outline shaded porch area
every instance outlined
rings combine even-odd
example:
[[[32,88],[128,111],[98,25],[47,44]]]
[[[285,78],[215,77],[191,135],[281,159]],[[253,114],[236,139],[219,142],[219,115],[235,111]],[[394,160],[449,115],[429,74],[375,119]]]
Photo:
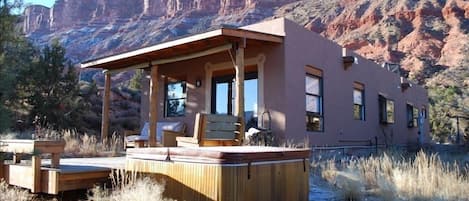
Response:
[[[222,28],[217,30],[191,36],[128,52],[85,62],[81,64],[81,68],[102,68],[105,75],[105,82],[103,100],[101,136],[103,140],[109,138],[109,124],[111,76],[115,73],[135,69],[144,69],[144,75],[141,106],[141,124],[148,121],[148,146],[153,147],[157,145],[157,121],[177,121],[184,122],[187,127],[186,135],[191,136],[194,131],[195,113],[217,114],[224,113],[242,118],[243,126],[245,128],[246,110],[245,101],[251,101],[245,97],[252,94],[246,93],[246,88],[256,88],[257,94],[252,95],[255,99],[251,107],[256,108],[249,111],[249,115],[256,116],[263,111],[263,64],[266,58],[259,49],[266,46],[274,46],[283,43],[284,37],[240,29]],[[249,83],[255,73],[256,85]],[[243,137],[245,129],[241,129]],[[224,97],[221,101],[217,96]]]

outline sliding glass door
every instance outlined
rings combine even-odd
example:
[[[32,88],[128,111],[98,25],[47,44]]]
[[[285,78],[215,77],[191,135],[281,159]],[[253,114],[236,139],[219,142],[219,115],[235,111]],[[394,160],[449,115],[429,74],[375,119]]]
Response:
[[[234,75],[225,75],[223,76],[213,77],[212,82],[212,94],[211,109],[211,113],[216,114],[226,114],[233,115],[235,108],[234,104],[236,91],[235,83],[234,79]],[[245,112],[246,128],[254,127],[257,126],[258,92],[258,79],[257,72],[245,74],[244,88],[245,92],[244,96],[245,100],[245,104],[244,108]]]

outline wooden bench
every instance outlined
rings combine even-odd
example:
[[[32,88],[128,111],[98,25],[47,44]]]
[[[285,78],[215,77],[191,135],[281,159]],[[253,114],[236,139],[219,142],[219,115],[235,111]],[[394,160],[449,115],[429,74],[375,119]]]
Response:
[[[51,154],[51,168],[60,168],[60,154],[64,152],[65,141],[61,140],[58,141],[54,140],[1,140],[0,152],[9,152],[14,154],[13,159],[13,163],[15,164],[19,163],[21,159],[21,155],[26,154],[32,154],[31,161],[31,167],[17,168],[18,171],[16,175],[21,175],[20,179],[21,178],[29,178],[33,181],[28,182],[21,179],[17,180],[20,184],[19,186],[31,189],[31,192],[36,193],[41,192],[41,154]],[[5,172],[3,163],[3,159],[0,159],[0,166],[3,166],[0,169],[0,179],[5,177]],[[14,174],[16,169],[8,168],[9,174]],[[22,185],[26,183],[28,185]]]
[[[157,122],[157,136],[160,136],[161,139],[157,139],[158,146],[171,147],[176,147],[177,143],[176,141],[176,137],[181,136],[185,136],[185,132],[186,128],[185,124],[181,122]],[[131,148],[129,147],[137,148],[146,146],[148,141],[149,127],[148,121],[146,122],[141,131],[124,131],[124,148]]]
[[[196,116],[194,129],[194,133],[193,137],[176,137],[177,146],[196,146],[194,147],[203,146],[234,146],[241,145],[243,137],[242,134],[244,127],[242,123],[241,118],[235,116],[227,115],[205,114],[197,113]]]

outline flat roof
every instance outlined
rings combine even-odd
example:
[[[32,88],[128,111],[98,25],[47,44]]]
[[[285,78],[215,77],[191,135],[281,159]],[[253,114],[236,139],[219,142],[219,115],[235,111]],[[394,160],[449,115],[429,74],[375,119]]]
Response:
[[[100,68],[112,70],[113,69],[118,69],[150,62],[154,60],[165,59],[177,56],[189,54],[206,50],[219,46],[243,41],[245,39],[247,45],[259,43],[283,43],[283,36],[281,36],[264,33],[247,30],[232,28],[221,28],[216,30],[189,36],[174,40],[135,50],[95,59],[87,61],[81,63],[81,68]]]

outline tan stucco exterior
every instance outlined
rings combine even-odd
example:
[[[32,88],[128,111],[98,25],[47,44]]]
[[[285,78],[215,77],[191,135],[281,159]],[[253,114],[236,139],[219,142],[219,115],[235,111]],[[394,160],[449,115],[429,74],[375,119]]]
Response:
[[[342,59],[343,51],[339,45],[288,20],[281,18],[274,20],[240,28],[248,30],[276,35],[285,37],[283,43],[277,44],[268,43],[261,45],[247,46],[245,50],[245,59],[251,61],[245,65],[263,65],[263,70],[258,72],[259,76],[260,96],[263,101],[259,105],[259,114],[268,109],[272,116],[272,126],[273,132],[280,141],[291,140],[295,142],[301,142],[305,139],[309,140],[310,145],[321,146],[364,145],[352,141],[373,140],[377,135],[379,144],[384,143],[385,132],[388,137],[388,143],[399,144],[417,143],[418,137],[418,127],[407,128],[406,104],[409,103],[419,108],[428,108],[428,99],[426,90],[420,86],[415,85],[404,91],[400,88],[402,79],[398,75],[383,68],[379,65],[349,51],[346,54],[357,58],[358,62],[345,70]],[[208,71],[214,66],[233,68],[230,56],[227,51],[216,54],[159,66],[159,100],[158,121],[184,121],[188,126],[188,132],[191,136],[196,112],[210,112],[206,106],[210,104],[208,87],[212,87],[206,82],[210,79]],[[307,132],[305,124],[305,66],[312,66],[322,70],[323,74],[324,126],[324,132]],[[187,81],[186,115],[182,117],[164,118],[164,85],[166,77],[182,79]],[[365,121],[353,120],[353,82],[359,82],[364,84],[365,98]],[[379,93],[395,101],[395,123],[385,125],[379,124],[379,114],[378,97]],[[148,121],[148,97],[149,77],[143,79],[143,87],[141,111],[142,122]],[[428,119],[424,119],[423,131],[428,141]],[[202,81],[202,87],[194,86],[197,79]]]

